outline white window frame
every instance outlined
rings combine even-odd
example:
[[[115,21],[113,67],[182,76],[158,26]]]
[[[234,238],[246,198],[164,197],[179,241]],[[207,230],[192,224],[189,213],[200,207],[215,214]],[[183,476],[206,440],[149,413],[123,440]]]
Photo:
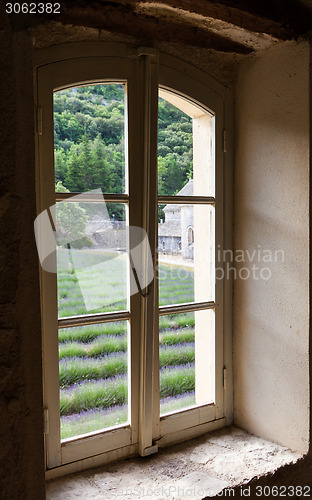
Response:
[[[36,74],[38,129],[36,150],[38,170],[37,208],[38,214],[55,204],[53,144],[53,90],[79,85],[83,83],[128,82],[129,96],[128,130],[129,194],[129,199],[142,199],[142,205],[135,203],[130,211],[130,225],[143,227],[148,235],[154,258],[156,258],[157,223],[157,129],[158,87],[171,91],[194,102],[215,115],[216,223],[216,248],[220,255],[223,249],[232,249],[232,135],[232,96],[228,90],[201,71],[188,64],[149,47],[145,48],[120,44],[99,43],[70,44],[38,50],[36,54]],[[59,413],[57,287],[56,276],[41,270],[44,377],[44,402],[48,423],[45,434],[47,479],[95,466],[138,453],[143,456],[153,453],[161,446],[185,440],[232,423],[233,404],[232,369],[232,279],[216,281],[215,311],[216,315],[216,404],[192,408],[159,418],[158,312],[154,305],[158,303],[157,273],[148,298],[144,299],[138,293],[130,298],[132,331],[131,340],[131,375],[132,387],[130,391],[131,423],[60,443]],[[127,196],[112,195],[104,200],[128,202]],[[138,164],[143,165],[140,177],[131,174]],[[123,316],[118,313],[118,319],[130,318],[127,312]],[[107,313],[111,321],[117,313]],[[191,305],[186,310],[199,310]],[[182,310],[179,305],[169,310]],[[225,144],[225,129],[227,133],[227,144]],[[136,139],[140,129],[140,140]]]

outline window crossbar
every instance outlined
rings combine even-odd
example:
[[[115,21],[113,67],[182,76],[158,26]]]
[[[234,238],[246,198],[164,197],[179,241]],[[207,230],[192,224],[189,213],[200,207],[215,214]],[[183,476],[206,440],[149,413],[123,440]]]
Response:
[[[97,313],[94,314],[69,317],[60,318],[58,321],[58,328],[64,328],[80,326],[84,326],[94,324],[116,321],[120,321],[129,320],[131,316],[130,311],[123,311],[119,312]]]
[[[202,310],[209,309],[214,309],[216,304],[212,301],[208,301],[210,302],[187,303],[180,304],[176,305],[171,305],[161,306],[159,309],[159,314],[160,316],[165,315],[169,315],[179,313],[189,312]]]
[[[158,203],[161,204],[171,204],[169,203],[178,204],[193,204],[191,205],[198,204],[206,204],[215,205],[215,198],[213,197],[201,196],[158,196]]]
[[[129,196],[126,194],[114,194],[110,193],[96,194],[76,192],[70,193],[55,193],[55,201],[58,202],[64,201],[73,202],[77,202],[77,199],[73,198],[74,197],[79,196],[79,202],[103,202],[103,197],[106,202],[125,203],[129,203]]]

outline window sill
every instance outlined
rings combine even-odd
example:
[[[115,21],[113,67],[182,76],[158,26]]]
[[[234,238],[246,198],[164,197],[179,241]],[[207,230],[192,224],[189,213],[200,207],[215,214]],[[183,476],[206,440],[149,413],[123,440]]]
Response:
[[[158,499],[167,498],[171,500],[176,500],[186,498],[202,498],[215,495],[223,489],[245,483],[255,477],[274,471],[283,465],[297,461],[301,455],[281,446],[251,435],[235,427],[229,427],[181,444],[175,445],[165,449],[161,449],[157,455],[143,458],[139,457],[125,460],[85,472],[47,482],[47,500],[83,498],[90,498],[112,500],[118,498],[133,500],[143,498]]]

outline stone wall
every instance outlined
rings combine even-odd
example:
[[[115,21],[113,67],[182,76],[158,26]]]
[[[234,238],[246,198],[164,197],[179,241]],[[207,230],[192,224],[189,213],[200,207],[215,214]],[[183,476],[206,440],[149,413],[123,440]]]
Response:
[[[33,224],[36,214],[34,106],[33,83],[33,55],[32,40],[30,34],[24,31],[14,33],[6,23],[0,35],[0,61],[2,74],[0,95],[2,124],[1,125],[0,169],[1,184],[0,220],[1,242],[0,265],[1,269],[0,292],[0,432],[1,436],[0,457],[0,495],[2,499],[43,499],[45,495],[44,470],[41,347],[40,303],[39,282],[39,269],[34,237]]]

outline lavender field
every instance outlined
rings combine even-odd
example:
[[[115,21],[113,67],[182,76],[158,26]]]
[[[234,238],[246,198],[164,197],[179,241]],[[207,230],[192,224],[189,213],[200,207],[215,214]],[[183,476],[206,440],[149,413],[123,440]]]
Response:
[[[128,422],[128,335],[126,321],[59,329],[59,358],[61,438],[64,439]],[[160,317],[159,327],[160,333],[159,343],[160,379],[160,413],[163,414],[195,404],[195,372],[194,368],[195,358],[194,346],[195,334],[195,318],[194,313]],[[193,271],[179,266],[160,265],[159,271],[160,279],[160,305],[188,302],[193,301],[194,292]],[[63,270],[58,277],[59,311],[60,317],[86,313],[83,300],[76,276],[69,270]],[[114,304],[114,310],[121,310],[125,308],[125,301]],[[92,275],[91,280],[97,279]]]

